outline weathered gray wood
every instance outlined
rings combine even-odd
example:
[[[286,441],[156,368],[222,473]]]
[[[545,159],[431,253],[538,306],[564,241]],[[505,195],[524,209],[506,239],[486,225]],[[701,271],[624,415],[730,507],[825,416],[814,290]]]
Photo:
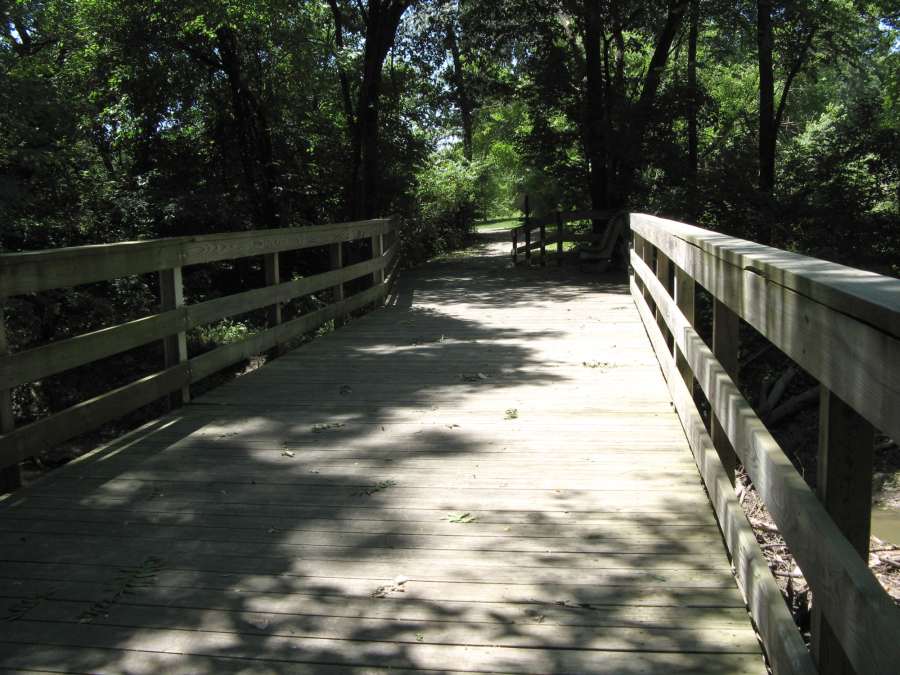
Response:
[[[675,266],[675,301],[676,305],[689,324],[694,325],[695,317],[695,280],[679,267]],[[690,366],[686,361],[675,340],[675,347],[676,363],[688,390],[693,397],[695,380]]]
[[[382,264],[373,274],[373,285],[381,285],[384,281],[384,243],[382,234],[376,234],[371,238],[372,256],[372,260],[381,260]]]
[[[826,389],[822,388],[820,393],[819,438],[817,494],[836,523],[864,561],[868,560],[871,518],[872,478],[874,454],[874,428],[850,407]],[[854,670],[829,624],[814,600],[811,630],[811,648],[822,675],[854,675]]]
[[[12,406],[12,395],[11,388],[0,384],[0,434],[7,434],[13,431],[15,427],[15,421]],[[0,460],[0,494],[11,492],[21,487],[21,472],[18,462],[5,466]],[[5,308],[0,303],[0,359],[8,353],[8,345],[5,321]]]
[[[344,268],[343,259],[343,243],[336,243],[329,246],[329,266],[332,271]],[[332,287],[331,291],[332,295],[332,302],[338,302],[344,299],[344,290],[343,283],[338,283]]]
[[[674,297],[674,291],[670,280],[671,272],[671,264],[669,259],[663,252],[658,250],[656,256],[655,275],[669,295]],[[656,315],[658,325],[663,334],[666,343],[670,345],[671,350],[672,340],[665,322],[657,308]]]
[[[266,286],[276,286],[281,283],[280,265],[279,252],[264,255],[264,266],[265,282]],[[275,303],[268,309],[268,323],[270,327],[280,324],[282,321],[282,307],[281,303]]]
[[[342,317],[367,305],[377,301],[384,296],[384,287],[379,285],[343,300],[256,334],[240,342],[224,345],[190,360],[191,382],[196,382],[228,366],[273,348],[314,330],[328,321]]]
[[[658,317],[651,317],[650,310],[632,279],[632,294],[641,314],[667,381],[668,386],[717,517],[734,566],[735,572],[760,635],[774,673],[802,673],[814,675],[817,670],[770,571],[765,557],[733,489],[733,475],[725,469],[695,405],[692,390],[693,378],[686,381],[683,373],[669,352],[669,345],[664,343],[662,333],[654,332],[654,322],[658,323]],[[689,318],[682,314],[686,323]]]
[[[638,315],[618,284],[597,286],[588,278],[549,271],[502,272],[498,256],[446,261],[404,272],[398,295],[409,300],[358,319],[195,400],[190,406],[65,467],[0,507],[0,577],[24,582],[5,587],[12,600],[37,604],[3,636],[0,668],[147,672],[328,671],[333,662],[346,672],[411,670],[505,672],[670,672],[762,675],[764,666],[713,522],[706,495],[688,471],[692,458]],[[139,583],[109,602],[128,574],[139,574]],[[313,430],[325,422],[345,426]]]
[[[0,466],[8,466],[52,447],[64,441],[91,430],[183,388],[189,380],[189,369],[187,364],[180,364],[83,402],[31,424],[20,427],[0,437]]]
[[[774,285],[780,286],[837,311],[879,328],[896,338],[900,338],[900,280],[775,248],[692,226],[643,214],[631,214],[636,228],[646,231],[656,230],[701,250],[732,267],[754,273]]]
[[[532,235],[533,225],[531,221],[530,215],[526,213],[525,218],[525,222],[523,226],[524,236],[524,251],[526,264],[530,264],[531,259],[532,243],[531,239]]]
[[[0,298],[56,288],[64,288],[109,279],[210,262],[327,245],[338,242],[362,239],[385,233],[394,227],[390,218],[382,218],[373,220],[315,226],[196,236],[74,247],[38,252],[0,254]]]
[[[900,437],[900,386],[895,374],[900,371],[900,341],[894,328],[900,323],[899,281],[815,260],[708,232],[702,246],[684,238],[683,227],[692,233],[698,229],[640,214],[632,214],[633,230],[662,248],[674,262],[825,386],[853,407],[876,427],[894,438]],[[783,274],[774,271],[768,263],[761,267],[761,260],[783,261],[788,266]],[[709,248],[717,241],[724,247],[720,258]],[[747,250],[746,265],[740,266],[738,252]],[[848,299],[852,288],[856,302]],[[808,279],[800,272],[810,269]]]
[[[183,305],[177,309],[164,312],[3,357],[0,354],[0,387],[9,387],[30,382],[116,354],[226,317],[260,309],[275,300],[282,304],[298,297],[340,285],[344,282],[370,274],[385,261],[379,260],[368,260],[342,269],[280,283],[276,286],[255,289],[191,305]]]
[[[185,307],[175,310],[164,312],[125,323],[5,356],[0,355],[0,387],[10,387],[28,383],[150,343],[184,331],[188,328]]]
[[[181,267],[159,271],[160,295],[160,309],[162,313],[181,309],[184,305],[183,281]],[[165,338],[163,342],[164,350],[164,367],[168,369],[180,364],[186,363],[188,358],[186,334],[183,330]],[[178,394],[173,394],[170,400],[173,405],[183,405],[190,401],[190,387],[186,383]]]
[[[718,299],[714,299],[712,349],[714,355],[733,381],[737,382],[738,375],[739,333],[739,316]],[[727,434],[721,426],[721,422],[715,413],[711,411],[711,437],[716,448],[725,471],[733,486],[735,482],[735,476],[738,460]],[[714,410],[719,406],[713,405]]]
[[[661,308],[669,326],[723,427],[801,568],[849,659],[859,673],[891,673],[900,659],[900,612],[861,558],[760,420],[711,351],[666,295],[648,267],[634,254],[631,262]]]

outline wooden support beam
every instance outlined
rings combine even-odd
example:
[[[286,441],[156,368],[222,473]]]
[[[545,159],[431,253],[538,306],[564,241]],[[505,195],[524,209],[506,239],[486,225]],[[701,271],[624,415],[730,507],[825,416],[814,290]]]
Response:
[[[278,252],[264,255],[264,260],[265,282],[266,286],[277,286],[280,282],[280,255]],[[281,303],[276,303],[268,308],[268,326],[272,327],[282,322],[282,307]]]
[[[12,389],[0,389],[0,434],[6,434],[14,430],[15,424],[12,407]],[[11,492],[21,487],[21,471],[20,466],[17,462],[9,466],[0,468],[0,494]],[[0,355],[5,355],[9,352],[6,332],[4,307],[0,304]]]
[[[674,296],[676,305],[692,326],[695,322],[695,294],[696,284],[693,278],[679,267],[675,265]],[[677,346],[677,340],[675,340],[676,345],[675,350],[676,363],[689,392],[694,396],[695,386],[695,380],[693,373],[682,352]]]
[[[342,269],[344,265],[343,256],[343,242],[338,242],[329,245],[329,267],[331,271]],[[341,282],[331,288],[332,303],[336,303],[341,302],[344,298],[344,284]],[[342,317],[336,317],[334,320],[336,328],[343,324],[344,322]]]
[[[530,218],[526,216],[524,235],[525,235],[525,252],[526,264],[530,264],[531,260],[531,233],[532,227],[530,222]]]
[[[382,234],[377,234],[372,237],[372,259],[375,260],[381,258],[384,253],[384,243]],[[381,267],[373,273],[373,285],[377,286],[384,282],[384,268]]]
[[[514,228],[512,231],[512,261],[515,266],[518,262],[518,229]]]
[[[330,260],[329,267],[330,270],[337,270],[343,268],[343,244],[340,242],[329,245],[329,256]],[[344,286],[342,282],[331,288],[332,298],[332,302],[338,302],[344,299]]]
[[[264,256],[265,285],[269,287],[274,287],[280,285],[280,253],[276,252]],[[282,324],[282,303],[276,302],[267,308],[267,323],[269,328]],[[282,345],[277,345],[272,354],[276,356],[281,354],[285,351]]]
[[[738,315],[718,299],[714,299],[713,316],[713,340],[712,348],[713,354],[735,383],[738,379],[739,319]],[[722,427],[716,415],[711,412],[711,436],[724,468],[732,484],[735,484],[735,473],[738,461],[737,457],[726,432]]]
[[[176,267],[159,271],[161,310],[163,312],[176,309],[184,306],[182,267]],[[186,333],[182,331],[174,334],[164,339],[164,366],[168,369],[188,361]],[[180,391],[170,395],[170,402],[174,406],[185,404],[190,401],[190,390],[189,385],[185,384]]]
[[[655,269],[655,273],[663,287],[672,298],[674,294],[671,281],[671,263],[668,257],[661,251],[657,249]],[[655,315],[664,339],[670,350],[674,354],[674,347],[671,334],[661,313],[659,308],[657,308]]]
[[[831,517],[864,561],[868,562],[870,531],[873,463],[874,459],[874,427],[826,387],[820,387],[820,405],[817,494]],[[811,629],[811,649],[821,675],[855,675],[855,671],[818,605],[814,598]]]

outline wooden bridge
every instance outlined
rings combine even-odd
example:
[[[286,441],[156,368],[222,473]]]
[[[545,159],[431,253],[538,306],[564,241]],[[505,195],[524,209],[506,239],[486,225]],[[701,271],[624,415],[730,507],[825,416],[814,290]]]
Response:
[[[616,225],[631,241],[632,277],[580,272],[571,266],[514,266],[504,245],[431,263],[397,277],[393,220],[156,241],[0,256],[0,298],[159,271],[162,308],[153,316],[0,358],[0,462],[12,484],[21,460],[163,396],[174,395],[183,406],[14,493],[0,505],[0,672],[207,673],[481,672],[536,673],[766,673],[766,661],[774,673],[894,673],[900,660],[899,614],[866,565],[873,426],[900,439],[900,282],[640,214],[618,215]],[[809,489],[735,386],[738,320],[745,320],[822,383],[821,496]],[[165,360],[159,372],[22,428],[12,424],[9,392],[14,387],[157,340],[166,341]],[[813,589],[815,608],[811,651],[798,633],[732,488],[737,456],[750,474]],[[266,286],[195,304],[183,303],[182,267],[248,256],[265,256]],[[269,329],[199,356],[188,355],[185,335],[190,328],[259,308],[269,308]],[[193,401],[190,386],[229,364],[287,344],[321,325],[355,312],[356,319]],[[283,282],[278,256],[312,246],[330,247],[332,271]],[[527,222],[520,231],[528,253],[571,235]],[[282,319],[282,304],[313,292],[331,302],[295,318]],[[707,293],[714,308],[711,346],[699,338],[695,308]],[[372,259],[344,266],[342,241],[371,240]],[[694,399],[713,411],[709,433]]]

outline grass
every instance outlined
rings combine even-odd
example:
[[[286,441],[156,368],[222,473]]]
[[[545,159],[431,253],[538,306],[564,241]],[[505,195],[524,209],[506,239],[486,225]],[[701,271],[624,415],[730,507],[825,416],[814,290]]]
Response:
[[[474,228],[475,232],[489,232],[509,230],[521,224],[521,222],[517,218],[486,225],[480,225],[476,224]]]

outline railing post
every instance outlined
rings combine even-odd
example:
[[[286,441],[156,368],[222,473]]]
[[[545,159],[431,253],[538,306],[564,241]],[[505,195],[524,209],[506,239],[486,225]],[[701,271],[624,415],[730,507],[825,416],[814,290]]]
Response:
[[[530,243],[531,245],[531,232],[530,209],[530,204],[528,195],[526,194],[524,204],[524,222],[523,227],[524,231],[525,253],[526,264],[530,264],[531,256]]]
[[[377,259],[382,257],[384,252],[383,238],[383,234],[377,234],[372,236],[372,258]],[[385,277],[384,273],[385,271],[383,267],[373,272],[373,285],[378,285],[383,283]]]
[[[184,306],[182,271],[182,267],[176,267],[159,271],[161,311],[168,311]],[[179,332],[164,339],[164,356],[166,369],[188,361],[187,345],[185,332]],[[190,399],[190,388],[187,384],[182,387],[181,391],[170,395],[171,405],[176,406],[188,403]]]
[[[726,305],[717,299],[714,299],[713,316],[713,340],[712,350],[716,358],[733,381],[737,384],[738,376],[739,320],[738,315]],[[735,473],[737,465],[737,457],[730,441],[715,414],[711,412],[711,438],[727,475],[732,484],[735,485]]]
[[[8,389],[0,389],[0,434],[5,434],[14,431],[15,423],[12,407],[12,391]],[[21,486],[21,466],[17,463],[11,466],[0,469],[0,494],[14,491]],[[6,333],[4,307],[0,303],[0,357],[9,353]]]
[[[525,222],[525,254],[526,264],[530,264],[531,258],[531,229],[530,218],[526,215]]]
[[[675,270],[675,303],[692,327],[695,322],[695,281],[689,274],[676,265]],[[695,381],[692,370],[683,353],[676,346],[675,350],[676,364],[689,391],[693,396]]]
[[[642,238],[641,241],[641,249],[640,253],[643,260],[649,269],[653,270],[655,268],[654,257],[654,247],[652,243]],[[642,287],[645,301],[653,314],[656,315],[656,306],[649,289],[645,283]]]
[[[264,261],[265,283],[268,286],[273,286],[280,283],[280,255],[277,251],[273,253],[264,255]],[[278,302],[267,308],[267,320],[269,329],[282,323],[282,303]],[[283,345],[279,344],[273,351],[274,354],[279,355],[285,352]]]
[[[873,462],[874,458],[874,430],[871,424],[829,390],[820,384],[820,403],[817,490],[818,497],[838,527],[864,560],[868,562],[869,548]],[[821,675],[853,675],[855,671],[815,600],[814,589],[811,628],[811,650]]]
[[[674,296],[670,276],[671,264],[669,259],[661,250],[657,250],[655,272],[657,278],[670,296]],[[664,339],[671,350],[673,350],[674,346],[671,334],[668,329],[667,324],[658,306],[655,313],[656,320]]]
[[[556,214],[557,238],[557,256],[558,266],[562,266],[563,248],[563,224],[561,212],[557,209]]]
[[[280,283],[280,261],[279,252],[264,255],[265,284],[268,286],[273,286]],[[268,308],[268,323],[270,328],[274,326],[282,323],[282,303],[276,303]]]
[[[512,229],[512,261],[515,266],[518,262],[518,227]]]

